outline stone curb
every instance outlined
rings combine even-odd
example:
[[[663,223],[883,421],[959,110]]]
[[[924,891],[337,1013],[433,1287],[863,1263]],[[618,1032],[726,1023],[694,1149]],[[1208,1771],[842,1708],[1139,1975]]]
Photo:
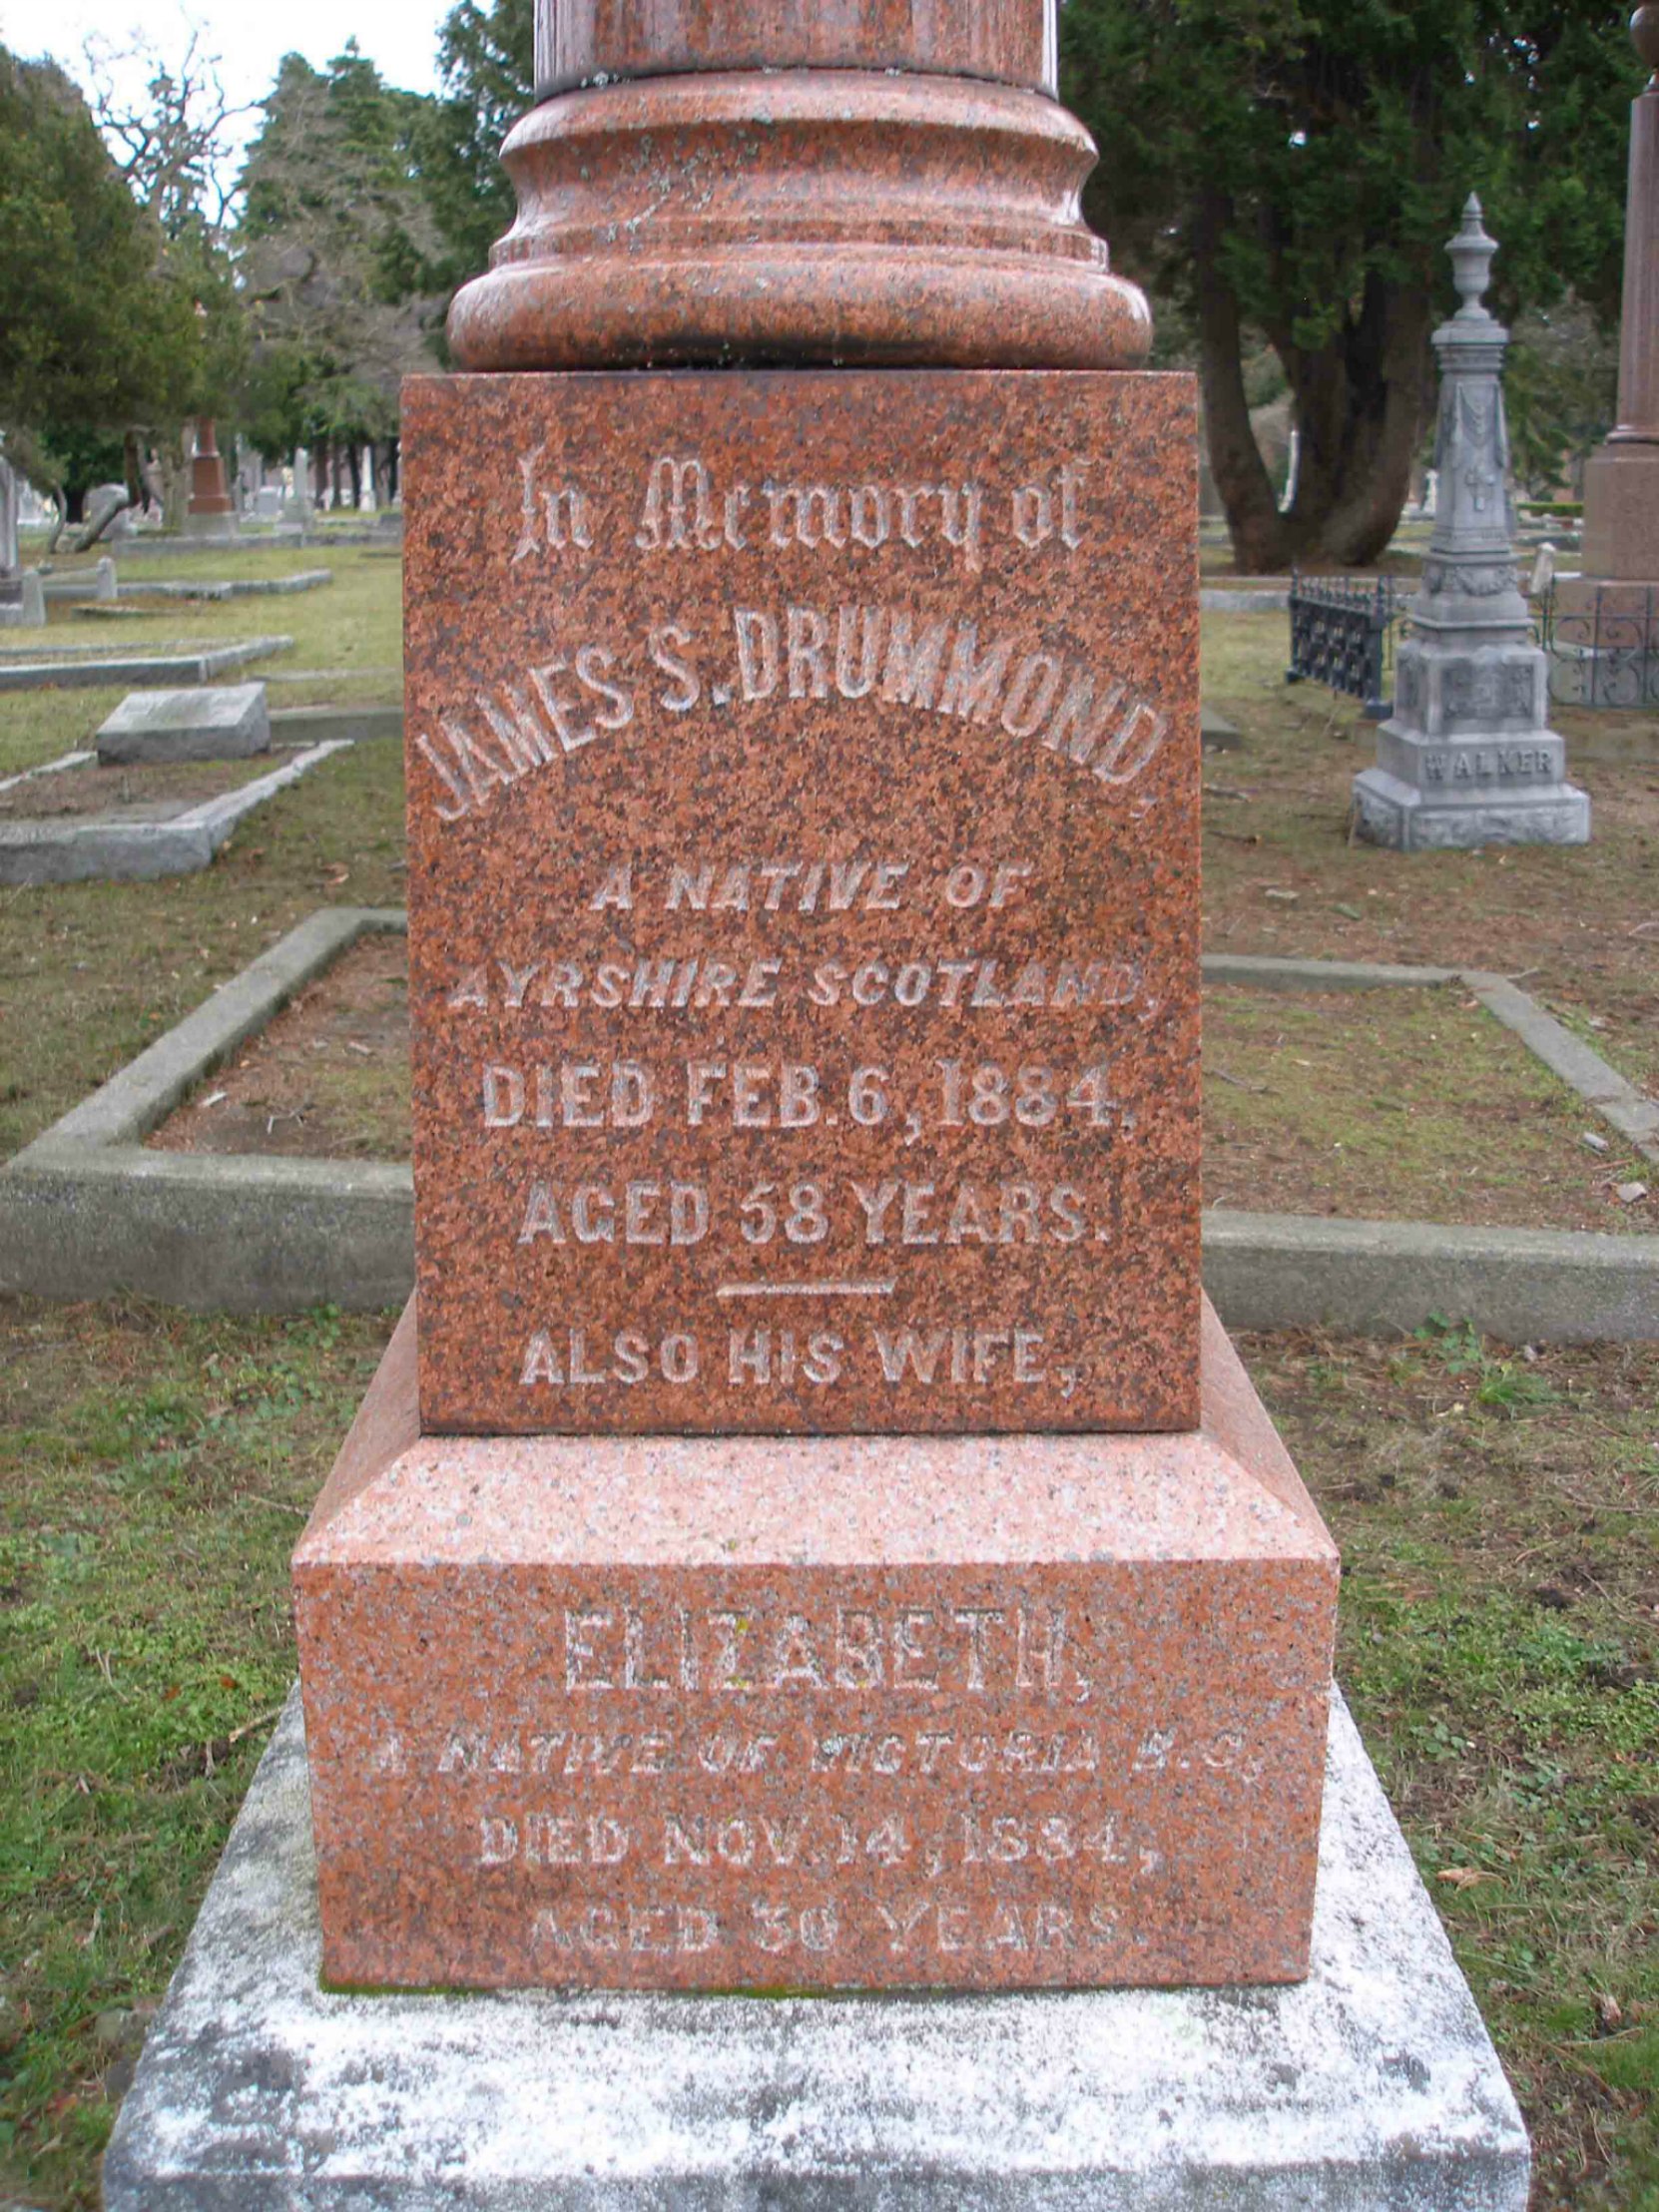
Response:
[[[207,866],[244,817],[330,755],[347,748],[350,740],[335,739],[314,745],[272,773],[166,821],[122,823],[96,817],[62,822],[31,820],[0,824],[0,884],[29,887],[88,880],[147,880],[199,871]],[[79,764],[72,755],[48,766],[52,770]]]
[[[0,1289],[64,1298],[101,1298],[120,1290],[203,1311],[283,1312],[323,1303],[374,1312],[401,1303],[413,1280],[412,1174],[404,1164],[210,1157],[145,1151],[141,1142],[195,1086],[365,933],[403,929],[401,909],[326,908],[308,918],[0,1171]],[[1204,1215],[1205,1284],[1230,1328],[1324,1327],[1348,1333],[1407,1333],[1442,1315],[1506,1343],[1659,1342],[1659,1237],[1349,1221],[1211,1210]],[[1630,1087],[1512,984],[1479,971],[1213,955],[1204,960],[1206,979],[1285,989],[1409,987],[1459,983],[1492,1000],[1492,1011],[1531,1043],[1518,1018],[1523,1008],[1572,1046],[1572,1069],[1550,1062],[1601,1113],[1595,1094],[1621,1106]]]
[[[68,1299],[110,1295],[117,1288],[202,1311],[285,1313],[325,1302],[369,1312],[401,1302],[413,1278],[412,1179],[406,1165],[185,1155],[146,1150],[143,1141],[205,1077],[276,1016],[294,994],[367,933],[402,931],[405,919],[398,909],[333,908],[313,914],[0,1170],[0,1289]]]
[[[1593,1050],[1507,978],[1478,971],[1465,971],[1462,980],[1482,1004],[1597,1113],[1651,1161],[1659,1164],[1659,1104],[1643,1095]]]
[[[1587,1104],[1648,1159],[1659,1164],[1659,1103],[1646,1097],[1595,1052],[1507,977],[1483,970],[1243,955],[1205,955],[1202,967],[1206,980],[1285,990],[1393,988],[1462,985]]]
[[[318,743],[332,741],[351,743],[387,738],[401,740],[403,733],[403,711],[401,705],[343,705],[272,710],[269,717],[274,743]]]
[[[292,637],[267,636],[209,649],[199,654],[158,657],[135,657],[0,664],[0,692],[124,685],[141,688],[210,683],[219,675],[293,648]]]
[[[118,585],[118,599],[153,599],[220,602],[255,596],[284,596],[308,591],[333,583],[333,571],[313,568],[282,579],[242,579],[212,582],[172,581],[146,581]]]
[[[1200,613],[1265,613],[1288,612],[1290,604],[1290,587],[1240,588],[1205,586],[1200,591]]]
[[[1505,1343],[1659,1342],[1659,1237],[1328,1219],[1209,1210],[1204,1217],[1204,1283],[1224,1322],[1232,1329],[1328,1328],[1348,1335],[1408,1334],[1436,1318],[1472,1324],[1481,1334]]]
[[[292,997],[366,934],[404,932],[403,910],[333,906],[313,912],[46,1132],[11,1163],[18,1167],[50,1149],[138,1144],[167,1119],[192,1088],[271,1022]],[[151,1155],[160,1158],[191,1158],[187,1155]]]

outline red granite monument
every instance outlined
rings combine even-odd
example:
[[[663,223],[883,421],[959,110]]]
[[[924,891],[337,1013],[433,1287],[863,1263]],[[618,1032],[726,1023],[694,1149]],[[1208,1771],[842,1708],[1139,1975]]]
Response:
[[[1077,212],[1093,148],[1053,99],[1055,8],[1033,0],[944,9],[584,3],[541,8],[538,106],[507,143],[520,218],[450,323],[460,374],[405,389],[407,709],[418,1292],[295,1557],[295,1588],[328,1976],[356,1985],[874,1989],[1292,1981],[1307,1969],[1338,1562],[1317,1515],[1200,1291],[1197,500],[1191,380],[1146,372],[1148,315]]]
[[[236,529],[236,507],[230,490],[224,459],[218,448],[215,421],[205,416],[195,420],[190,494],[187,511],[187,530],[194,535],[227,535]]]
[[[1631,34],[1641,59],[1654,75],[1632,106],[1630,164],[1617,426],[1586,464],[1583,563],[1584,581],[1659,588],[1659,4],[1646,0],[1631,17]]]

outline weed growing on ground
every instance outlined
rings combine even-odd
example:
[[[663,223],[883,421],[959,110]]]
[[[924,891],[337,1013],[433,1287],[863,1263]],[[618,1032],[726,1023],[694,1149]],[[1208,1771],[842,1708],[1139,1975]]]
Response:
[[[89,2212],[97,2203],[97,2163],[154,2004],[164,1990],[293,1671],[285,1560],[384,1342],[388,1325],[322,1313],[287,1322],[203,1321],[143,1308],[58,1308],[0,1300],[0,2190],[56,2212]]]
[[[1442,1320],[1402,1347],[1304,1337],[1245,1339],[1246,1357],[1345,1554],[1338,1672],[1526,2111],[1539,2159],[1534,2212],[1654,2212],[1659,2196],[1659,1354],[1648,1348],[1506,1350],[1487,1345],[1469,1327]]]

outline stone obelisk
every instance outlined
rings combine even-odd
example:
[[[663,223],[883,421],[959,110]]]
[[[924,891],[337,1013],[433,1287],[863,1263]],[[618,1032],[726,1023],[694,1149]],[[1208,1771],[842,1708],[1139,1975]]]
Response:
[[[1586,466],[1582,583],[1639,584],[1659,589],[1659,3],[1647,0],[1631,18],[1631,33],[1639,54],[1654,74],[1632,108],[1617,425]]]
[[[1436,463],[1439,485],[1436,521],[1419,593],[1410,605],[1411,636],[1398,649],[1394,714],[1379,731],[1377,766],[1356,777],[1354,797],[1360,830],[1370,840],[1409,851],[1535,842],[1582,843],[1589,837],[1589,800],[1564,780],[1564,742],[1548,728],[1547,659],[1534,643],[1515,568],[1508,440],[1501,378],[1509,334],[1483,304],[1496,245],[1484,232],[1480,203],[1471,195],[1449,251],[1461,306],[1433,335],[1441,377]]]

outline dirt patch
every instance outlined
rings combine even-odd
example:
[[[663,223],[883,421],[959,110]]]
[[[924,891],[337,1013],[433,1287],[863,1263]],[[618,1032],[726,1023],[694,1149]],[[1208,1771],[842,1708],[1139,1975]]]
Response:
[[[177,1152],[407,1160],[410,1148],[409,1031],[405,940],[399,936],[373,936],[360,940],[147,1140],[153,1147]]]
[[[1236,1210],[1543,1228],[1638,1232],[1659,1227],[1659,1200],[1622,1204],[1616,1187],[1639,1181],[1659,1187],[1657,1175],[1470,996],[1458,987],[1288,995],[1212,985],[1205,992],[1205,1169],[1207,1202]],[[1583,1143],[1586,1132],[1608,1142],[1604,1154]]]
[[[1286,687],[1288,616],[1205,616],[1205,697],[1242,730],[1243,750],[1206,765],[1205,883],[1207,949],[1490,968],[1509,974],[1558,1015],[1581,1024],[1598,1049],[1632,1081],[1659,1096],[1659,765],[1574,759],[1573,739],[1639,719],[1558,711],[1554,725],[1568,738],[1568,774],[1592,797],[1592,843],[1580,848],[1533,847],[1407,856],[1349,841],[1353,778],[1376,760],[1376,735],[1355,704],[1310,683]]]
[[[1616,1184],[1659,1179],[1612,1138],[1606,1155],[1585,1148],[1582,1133],[1603,1134],[1597,1120],[1467,993],[1435,990],[1284,996],[1231,986],[1206,990],[1206,1182],[1209,1201],[1236,1209],[1350,1217],[1629,1231],[1659,1227],[1659,1199],[1625,1207],[1613,1195]],[[398,936],[363,939],[198,1091],[149,1141],[171,1151],[403,1160],[409,1158],[410,1094],[405,940]]]
[[[31,777],[0,792],[0,820],[62,820],[107,817],[140,819],[197,805],[237,790],[279,767],[289,755],[282,753],[227,762],[175,763],[140,766],[88,766]]]

